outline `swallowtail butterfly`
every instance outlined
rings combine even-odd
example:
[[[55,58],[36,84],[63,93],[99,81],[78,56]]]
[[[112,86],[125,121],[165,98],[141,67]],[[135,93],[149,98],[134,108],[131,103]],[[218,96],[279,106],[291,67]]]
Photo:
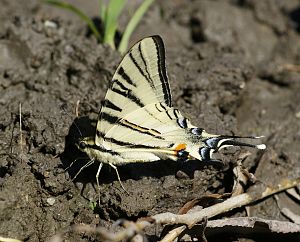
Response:
[[[208,162],[213,161],[212,154],[225,147],[232,146],[246,146],[261,149],[267,148],[264,144],[256,145],[239,141],[238,139],[257,139],[261,137],[247,137],[224,135],[216,135],[207,133],[204,129],[195,126],[177,109],[173,107],[165,63],[165,51],[162,39],[158,36],[152,36],[143,39],[134,45],[123,58],[113,77],[105,97],[104,103],[99,114],[95,137],[80,138],[77,144],[78,148],[89,156],[92,161],[98,160],[100,164],[97,174],[97,181],[103,163],[108,164],[115,169],[119,180],[123,188],[116,166],[138,162],[150,162],[168,159],[176,161],[196,160]]]

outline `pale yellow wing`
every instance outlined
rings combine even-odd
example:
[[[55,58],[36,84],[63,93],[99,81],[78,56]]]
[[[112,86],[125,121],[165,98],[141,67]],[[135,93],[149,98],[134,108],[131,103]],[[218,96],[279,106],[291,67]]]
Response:
[[[97,134],[95,140],[95,144],[101,144],[104,133],[105,134],[124,117],[130,113],[152,103],[157,103],[162,102],[171,107],[171,97],[165,64],[165,52],[162,40],[159,36],[153,36],[144,39],[134,45],[124,57],[118,67],[113,77],[105,98],[104,103],[99,114],[99,120],[97,126]]]

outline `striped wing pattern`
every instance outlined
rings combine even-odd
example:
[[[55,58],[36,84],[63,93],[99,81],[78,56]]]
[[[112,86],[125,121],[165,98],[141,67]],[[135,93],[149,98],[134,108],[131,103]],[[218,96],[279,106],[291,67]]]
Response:
[[[105,134],[123,118],[132,112],[140,109],[149,104],[154,103],[161,102],[165,103],[169,106],[171,106],[171,98],[170,89],[165,66],[165,53],[163,43],[160,37],[156,36],[150,38],[146,38],[133,46],[129,52],[125,55],[115,73],[113,77],[106,95],[103,106],[100,112],[97,128],[101,133]],[[96,144],[101,143],[102,135],[96,137]]]
[[[95,137],[92,139],[83,139],[78,147],[92,158],[111,165],[121,165],[133,162],[149,162],[162,159],[183,160],[194,159],[204,161],[208,161],[212,160],[212,153],[216,152],[222,148],[228,146],[249,146],[264,149],[265,145],[254,145],[238,141],[237,138],[246,138],[255,139],[260,137],[246,137],[217,135],[209,134],[202,129],[192,125],[189,120],[182,115],[179,110],[175,109],[172,105],[170,90],[165,65],[165,52],[162,39],[158,36],[154,36],[146,38],[135,44],[123,58],[114,75],[109,88],[105,97],[104,103],[99,114]]]

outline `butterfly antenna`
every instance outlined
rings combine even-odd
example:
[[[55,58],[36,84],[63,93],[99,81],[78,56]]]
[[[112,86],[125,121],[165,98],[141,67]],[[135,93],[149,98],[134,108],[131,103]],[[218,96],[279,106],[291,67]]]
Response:
[[[64,170],[64,171],[68,171],[74,164],[76,162],[79,160],[87,160],[87,158],[85,157],[80,157],[76,159],[69,164],[69,166],[67,166]]]
[[[74,120],[74,124],[78,131],[81,137],[83,137],[83,136],[77,124],[76,125],[76,120]]]

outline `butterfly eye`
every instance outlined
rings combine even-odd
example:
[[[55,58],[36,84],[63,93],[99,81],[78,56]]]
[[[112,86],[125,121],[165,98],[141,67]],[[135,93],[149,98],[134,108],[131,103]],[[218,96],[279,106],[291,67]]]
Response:
[[[83,150],[84,149],[85,149],[87,145],[86,144],[85,142],[81,141],[79,143],[79,148]]]

